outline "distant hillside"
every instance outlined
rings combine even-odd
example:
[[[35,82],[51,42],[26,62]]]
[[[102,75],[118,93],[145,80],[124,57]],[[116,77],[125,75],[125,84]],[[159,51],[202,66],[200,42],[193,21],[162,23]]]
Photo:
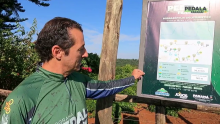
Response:
[[[130,65],[138,67],[138,62],[139,64],[138,59],[117,59],[116,64],[116,66],[123,66],[127,64],[131,64]]]

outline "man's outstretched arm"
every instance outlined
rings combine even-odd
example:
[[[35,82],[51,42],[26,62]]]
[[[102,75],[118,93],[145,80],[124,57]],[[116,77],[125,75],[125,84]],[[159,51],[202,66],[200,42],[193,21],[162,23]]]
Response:
[[[126,78],[117,80],[103,81],[93,80],[89,80],[86,84],[86,98],[90,98],[97,99],[105,97],[116,94],[116,93],[120,92],[128,87],[133,85],[135,82],[135,80],[141,78],[142,74],[143,76],[144,74],[145,73],[138,69],[135,69],[132,73],[133,76]]]

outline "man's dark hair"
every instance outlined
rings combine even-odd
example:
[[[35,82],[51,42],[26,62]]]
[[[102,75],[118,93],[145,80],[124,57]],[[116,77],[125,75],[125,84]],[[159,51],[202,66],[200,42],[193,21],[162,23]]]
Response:
[[[69,53],[69,50],[74,44],[75,43],[74,38],[70,38],[68,32],[69,29],[73,29],[74,28],[78,29],[83,32],[81,25],[75,21],[67,18],[60,17],[56,17],[51,20],[47,22],[39,34],[36,42],[35,43],[35,47],[40,57],[42,62],[44,62],[48,61],[52,59],[52,52],[51,50],[54,45],[58,45],[60,47],[64,50],[66,55],[70,54]]]

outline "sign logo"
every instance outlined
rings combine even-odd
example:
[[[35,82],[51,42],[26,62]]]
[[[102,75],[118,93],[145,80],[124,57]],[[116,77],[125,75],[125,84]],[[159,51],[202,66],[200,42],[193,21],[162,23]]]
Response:
[[[178,93],[176,93],[175,96],[177,96],[183,99],[187,99],[188,97],[188,95],[187,94],[183,94],[180,92]]]
[[[199,101],[205,102],[209,102],[213,100],[211,95],[210,97],[207,95],[201,95],[193,94],[193,98],[194,98]]]
[[[193,98],[197,99],[201,98],[204,99],[209,99],[208,95],[204,96],[206,95],[199,95],[193,94]]]
[[[4,108],[6,114],[9,114],[11,109],[10,110],[10,105],[12,105],[14,101],[15,100],[11,99],[7,102],[6,103],[6,104]]]
[[[163,88],[160,89],[155,92],[155,95],[168,96],[170,96],[170,94]]]
[[[208,11],[206,7],[204,6],[205,7],[197,6],[185,6],[185,12],[194,13],[207,13]]]
[[[207,13],[208,11],[208,7],[204,6],[200,6],[188,5],[171,5],[173,6],[168,6],[167,11],[169,13],[173,13],[184,14],[199,13]]]

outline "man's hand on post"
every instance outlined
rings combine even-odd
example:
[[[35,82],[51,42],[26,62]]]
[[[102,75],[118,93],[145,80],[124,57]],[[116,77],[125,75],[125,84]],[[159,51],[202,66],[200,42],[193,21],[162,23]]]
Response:
[[[135,78],[136,79],[141,79],[141,78],[145,73],[139,69],[134,69],[132,73],[132,74]]]

